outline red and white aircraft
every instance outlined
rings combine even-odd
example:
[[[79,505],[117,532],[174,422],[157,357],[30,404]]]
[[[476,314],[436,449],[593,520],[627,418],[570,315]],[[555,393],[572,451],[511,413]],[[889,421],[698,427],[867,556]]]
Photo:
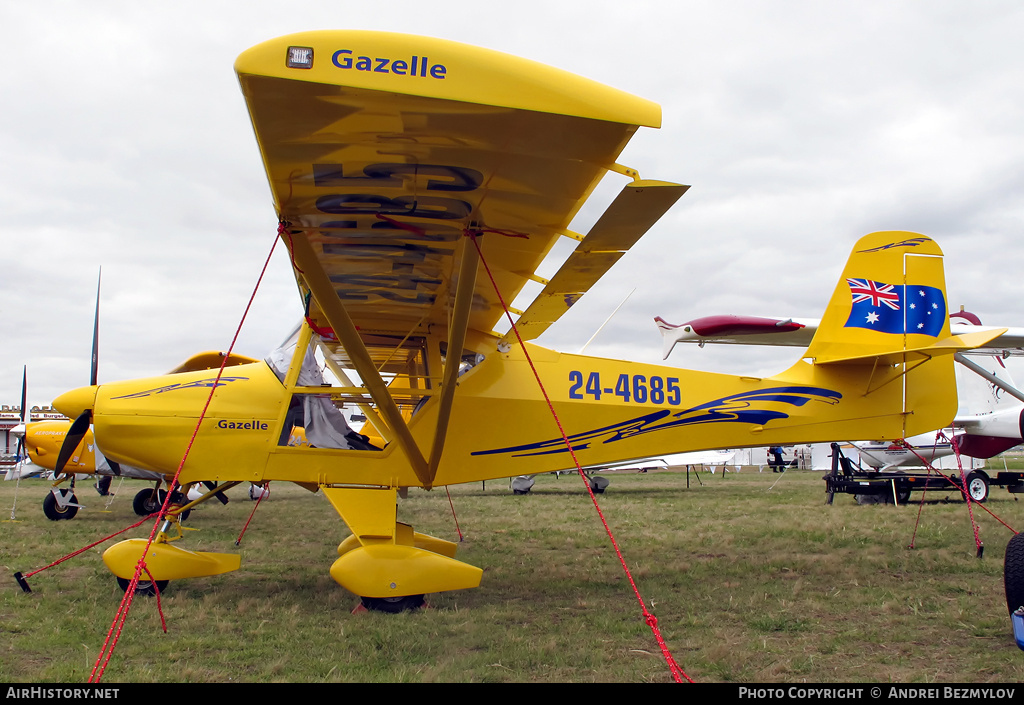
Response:
[[[1024,355],[1024,328],[1011,327],[990,342],[971,352],[971,359],[959,353],[954,358],[977,375],[962,375],[958,367],[957,388],[961,402],[959,412],[952,424],[960,453],[974,458],[991,458],[1024,441],[1024,394],[1016,388],[1003,362],[1003,358]],[[667,359],[677,343],[695,343],[702,347],[708,343],[806,347],[820,323],[817,319],[789,318],[784,319],[733,315],[716,315],[699,318],[679,325],[672,325],[658,316],[654,319],[663,339],[663,358]],[[895,449],[889,443],[872,445],[865,442],[857,444],[862,459],[873,466],[887,468],[905,463],[918,464],[918,456],[907,449]],[[985,325],[971,312],[961,311],[950,314],[950,330],[953,335],[1003,329]],[[907,440],[921,442],[918,453],[925,451],[928,460],[955,453],[951,443],[920,438]]]

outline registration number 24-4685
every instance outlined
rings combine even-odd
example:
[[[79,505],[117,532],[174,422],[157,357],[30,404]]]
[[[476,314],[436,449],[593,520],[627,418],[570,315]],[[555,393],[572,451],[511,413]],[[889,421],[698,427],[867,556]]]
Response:
[[[583,400],[587,395],[599,401],[603,395],[613,396],[625,402],[679,405],[681,401],[679,378],[654,376],[619,374],[613,386],[604,386],[609,381],[607,377],[603,382],[599,372],[590,372],[585,378],[583,372],[574,370],[569,372],[569,398]]]

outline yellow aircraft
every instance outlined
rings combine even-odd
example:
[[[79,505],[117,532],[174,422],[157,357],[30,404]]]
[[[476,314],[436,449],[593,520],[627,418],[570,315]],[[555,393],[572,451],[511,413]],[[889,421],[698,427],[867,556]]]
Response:
[[[947,424],[956,412],[953,353],[986,343],[994,334],[949,335],[941,251],[931,239],[894,231],[870,234],[857,242],[810,347],[792,367],[773,377],[734,376],[558,352],[531,343],[574,304],[686,192],[686,185],[644,179],[615,160],[637,128],[660,126],[659,105],[572,74],[512,56],[439,39],[366,31],[317,31],[276,38],[242,53],[235,65],[273,194],[281,241],[288,249],[307,316],[290,359],[277,367],[263,360],[233,365],[219,379],[209,369],[86,387],[59,396],[53,405],[70,417],[90,420],[102,454],[118,463],[156,471],[178,466],[198,423],[198,432],[179,477],[181,484],[289,481],[325,494],[353,534],[341,543],[330,575],[370,608],[392,611],[419,606],[425,593],[476,587],[482,570],[455,559],[456,546],[395,520],[399,492],[565,469],[573,464],[568,445],[584,466],[685,451],[825,441],[838,437],[899,439]],[[848,277],[883,283],[908,296],[920,289],[943,306],[939,327],[882,332],[854,319]],[[222,573],[240,567],[239,555],[190,552],[173,543],[180,536],[171,523],[145,556],[145,569],[157,582]],[[609,170],[627,177],[621,192],[585,237],[568,231],[570,221]],[[129,539],[108,549],[103,560],[124,585],[140,573],[146,541]],[[355,444],[337,418],[339,404],[360,404],[379,438]],[[578,241],[574,252],[548,281],[534,273],[553,245],[563,237]],[[509,332],[499,332],[507,306],[531,280],[543,287]],[[302,374],[316,348],[344,385],[328,387]],[[293,426],[305,426],[310,446],[290,447],[287,441]]]
[[[53,521],[73,519],[82,507],[75,492],[76,475],[94,475],[102,478],[121,477],[153,481],[155,486],[138,491],[133,500],[133,510],[140,516],[146,516],[160,510],[166,491],[161,489],[162,483],[170,487],[177,465],[156,469],[146,469],[116,462],[105,457],[94,442],[92,429],[88,419],[84,417],[74,423],[69,420],[51,420],[26,423],[23,432],[23,444],[29,459],[36,465],[54,473],[54,483],[42,503],[44,516]],[[191,357],[168,374],[172,375],[190,371],[219,369],[225,355],[217,352],[204,352]],[[255,358],[231,354],[226,362],[226,366],[255,362]],[[186,493],[174,492],[173,503],[180,506],[186,503]],[[94,362],[92,382],[96,385],[96,371]],[[217,498],[226,503],[226,497],[222,493]],[[94,361],[96,346],[94,338]]]

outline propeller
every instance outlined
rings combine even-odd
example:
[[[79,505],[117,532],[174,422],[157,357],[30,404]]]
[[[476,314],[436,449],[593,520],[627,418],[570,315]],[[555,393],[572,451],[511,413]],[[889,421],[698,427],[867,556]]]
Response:
[[[85,437],[92,423],[92,404],[88,404],[76,418],[69,429],[61,446],[55,466],[55,472],[58,477],[63,471],[65,466]],[[90,388],[95,389],[98,382],[98,359],[100,298],[102,271],[101,266],[98,276],[91,357]],[[116,476],[121,474],[120,466],[115,462],[108,459],[108,463]]]
[[[55,473],[58,477],[63,471],[65,466],[86,435],[92,422],[92,413],[91,409],[85,409],[75,420],[72,424],[66,435],[59,452],[55,467]]]
[[[19,425],[10,432],[18,438],[14,465],[9,468],[5,474],[5,481],[21,477],[22,466],[25,458],[25,435],[27,431],[27,423],[28,417],[26,388],[27,390],[27,366],[23,366],[23,379],[21,403],[21,417]]]
[[[25,435],[27,428],[27,423],[29,419],[29,415],[27,405],[27,365],[23,367],[23,382],[21,400],[21,417],[22,433],[19,439],[16,454],[17,462],[21,462],[23,453],[25,449]]]

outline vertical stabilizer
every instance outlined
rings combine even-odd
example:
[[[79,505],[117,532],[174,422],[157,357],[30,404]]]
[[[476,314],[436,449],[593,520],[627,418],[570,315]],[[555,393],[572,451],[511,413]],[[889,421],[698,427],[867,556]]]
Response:
[[[871,364],[881,357],[886,362],[898,362],[894,355],[901,356],[909,351],[930,349],[950,336],[941,250],[931,238],[911,232],[888,231],[869,234],[857,242],[834,292],[820,325],[805,355],[819,363],[863,361]]]

